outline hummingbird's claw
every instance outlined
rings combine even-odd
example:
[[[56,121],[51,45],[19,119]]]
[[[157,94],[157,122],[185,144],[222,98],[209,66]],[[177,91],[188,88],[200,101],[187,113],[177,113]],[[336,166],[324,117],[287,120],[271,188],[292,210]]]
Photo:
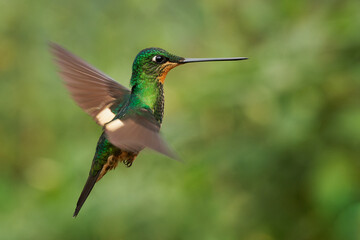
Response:
[[[128,168],[132,166],[133,161],[129,160],[125,160],[124,162],[124,166],[125,164],[127,168],[128,166]]]

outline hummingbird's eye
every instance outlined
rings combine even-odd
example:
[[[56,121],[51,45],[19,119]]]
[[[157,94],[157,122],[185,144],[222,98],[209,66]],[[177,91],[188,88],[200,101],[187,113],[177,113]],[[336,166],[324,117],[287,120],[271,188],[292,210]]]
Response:
[[[154,62],[159,63],[163,63],[167,61],[167,58],[163,56],[159,55],[157,55],[153,57],[152,60]]]

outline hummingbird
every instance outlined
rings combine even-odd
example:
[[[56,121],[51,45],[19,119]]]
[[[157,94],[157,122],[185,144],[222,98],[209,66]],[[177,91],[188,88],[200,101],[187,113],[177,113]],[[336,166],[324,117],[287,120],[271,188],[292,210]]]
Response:
[[[130,81],[130,90],[59,45],[54,43],[50,43],[50,49],[55,58],[59,71],[60,76],[74,101],[104,129],[97,143],[96,149],[87,180],[78,200],[73,216],[76,217],[96,183],[110,170],[116,168],[119,162],[123,162],[129,168],[141,150],[149,148],[171,158],[178,159],[161,136],[159,131],[162,123],[164,111],[164,92],[163,85],[168,72],[178,66],[189,63],[217,61],[229,61],[246,60],[246,57],[221,58],[185,58],[174,55],[160,48],[147,48],[140,51],[135,58],[132,67],[132,73]]]

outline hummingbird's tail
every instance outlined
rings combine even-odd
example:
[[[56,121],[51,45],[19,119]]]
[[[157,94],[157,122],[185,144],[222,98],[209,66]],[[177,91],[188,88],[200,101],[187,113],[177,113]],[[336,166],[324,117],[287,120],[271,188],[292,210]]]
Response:
[[[73,217],[76,217],[81,209],[84,203],[89,195],[95,184],[98,179],[99,175],[100,175],[100,171],[98,171],[98,173],[94,176],[93,176],[90,174],[81,193],[79,198],[77,204]]]

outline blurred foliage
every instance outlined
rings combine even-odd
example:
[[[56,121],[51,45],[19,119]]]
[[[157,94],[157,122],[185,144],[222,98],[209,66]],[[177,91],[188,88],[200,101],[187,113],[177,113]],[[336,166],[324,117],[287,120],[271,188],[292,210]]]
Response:
[[[168,239],[327,240],[360,239],[360,32],[360,0],[302,1],[243,1],[229,0],[170,1],[160,0],[90,1],[0,0],[0,93],[1,97],[0,126],[0,231],[2,239]],[[184,159],[184,165],[150,151],[143,151],[129,170],[121,165],[98,183],[76,220],[71,216],[87,175],[101,129],[73,103],[60,80],[47,48],[48,40],[59,43],[127,86],[132,62],[137,52],[146,47],[161,47],[175,54],[186,57],[212,57],[245,56],[251,60],[239,62],[193,64],[177,68],[168,75],[165,88],[166,108],[162,133]]]

